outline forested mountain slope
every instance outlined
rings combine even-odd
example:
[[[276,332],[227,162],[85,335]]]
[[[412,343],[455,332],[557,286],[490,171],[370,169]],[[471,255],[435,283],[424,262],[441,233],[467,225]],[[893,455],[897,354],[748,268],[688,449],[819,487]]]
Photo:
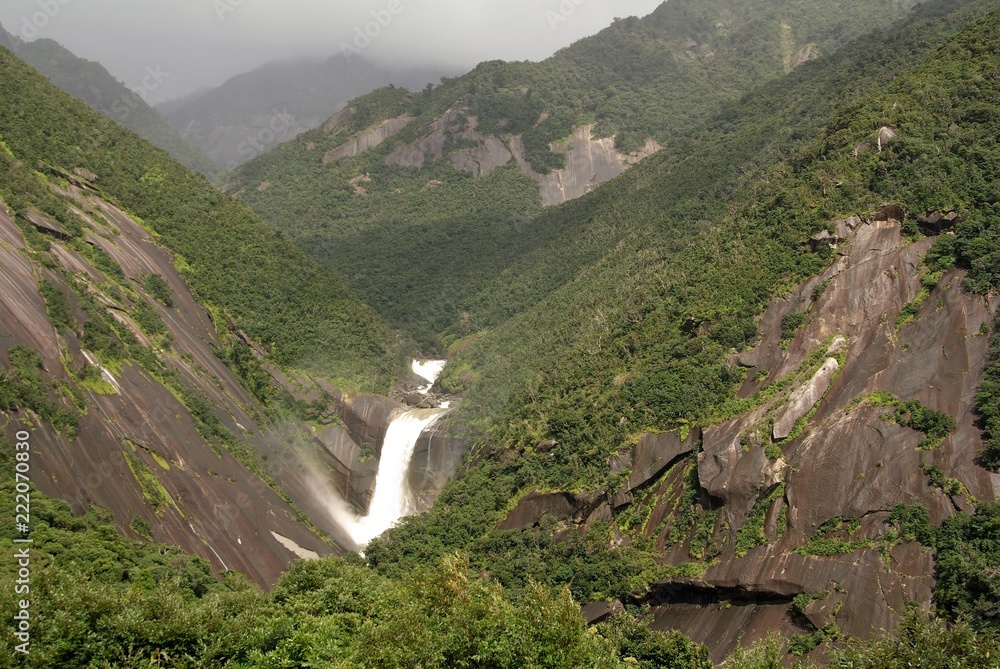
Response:
[[[160,114],[147,104],[142,95],[134,92],[113,77],[99,63],[81,59],[50,38],[27,42],[7,33],[0,25],[0,45],[6,47],[64,91],[85,102],[94,108],[170,154],[189,169],[212,178],[219,176],[220,170],[204,154],[180,137]],[[162,81],[163,72],[153,69],[148,80],[151,86],[158,86]]]
[[[58,89],[6,50],[0,48],[0,284],[0,409],[7,438],[27,429],[35,442],[32,479],[39,490],[66,499],[78,515],[95,506],[113,514],[114,525],[125,534],[168,542],[208,559],[215,570],[237,569],[262,584],[271,584],[295,556],[343,551],[326,535],[339,532],[311,489],[306,473],[318,470],[338,484],[347,454],[360,455],[337,422],[339,391],[386,391],[397,375],[396,343],[374,313],[351,297],[336,276],[323,269],[236,203],[161,151]],[[299,393],[297,378],[318,390]]]
[[[41,164],[70,172],[79,168],[93,174],[97,189],[133,215],[141,217],[167,248],[185,260],[183,275],[202,300],[233,317],[236,326],[270,349],[280,365],[307,367],[349,387],[384,390],[394,377],[394,361],[388,352],[391,337],[369,310],[351,297],[336,274],[322,269],[282,236],[264,226],[246,207],[215,191],[206,180],[190,173],[164,153],[143,142],[128,131],[43,82],[5,49],[2,53],[4,103],[0,113],[0,134],[8,150],[7,161],[22,168],[12,171],[5,184],[7,205],[22,212],[29,203],[73,227],[73,219],[58,202],[47,205],[47,198],[27,167]],[[44,199],[34,204],[32,193]]]
[[[520,237],[531,232],[529,223],[543,206],[577,198],[712,116],[719,106],[821,54],[830,54],[849,40],[900,18],[913,3],[840,2],[821,4],[772,0],[751,5],[724,0],[666,2],[647,18],[625,19],[539,63],[486,62],[466,75],[419,94],[388,88],[357,99],[321,128],[242,166],[229,187],[269,222],[319,258],[343,270],[354,290],[389,320],[431,348],[442,331],[462,316],[458,304],[467,285],[490,283],[519,252]]]
[[[297,563],[268,594],[234,574],[211,578],[209,564],[170,547],[123,540],[111,529],[186,546],[219,568],[234,554],[239,568],[267,584],[293,551],[338,552],[313,530],[325,510],[311,506],[295,444],[325,459],[313,436],[337,429],[329,396],[289,398],[270,381],[290,377],[383,392],[398,370],[391,338],[375,316],[291,244],[167,157],[58,91],[0,49],[0,237],[2,332],[0,492],[11,509],[20,430],[31,429],[33,474],[42,492],[68,494],[72,508],[34,491],[32,655],[15,655],[12,630],[0,635],[0,651],[14,666],[661,667],[706,669],[737,646],[775,630],[781,636],[728,658],[726,669],[784,665],[789,650],[838,667],[990,667],[996,664],[1000,510],[1000,377],[997,174],[1000,169],[1000,15],[991,1],[929,0],[915,15],[750,93],[618,179],[579,200],[527,220],[516,270],[455,298],[469,314],[450,326],[451,360],[442,385],[464,395],[453,422],[472,447],[461,473],[426,515],[409,519],[357,556]],[[16,612],[14,531],[0,532],[0,608]],[[340,474],[335,458],[323,460],[330,479]],[[895,636],[872,642],[880,627]]]
[[[914,528],[997,498],[1000,478],[989,472],[995,396],[989,380],[977,399],[997,307],[998,36],[1000,15],[991,14],[949,41],[952,31],[993,8],[990,3],[932,2],[921,7],[914,18],[754,93],[704,128],[580,201],[547,213],[531,227],[555,235],[485,295],[480,317],[498,319],[457,346],[443,382],[446,389],[467,391],[461,411],[477,441],[469,466],[426,517],[410,520],[365,554],[386,574],[455,547],[472,551],[473,564],[516,586],[528,575],[555,583],[570,578],[578,597],[629,597],[646,583],[660,624],[679,627],[720,652],[719,624],[728,640],[775,626],[819,640],[832,622],[851,635],[864,634],[871,622],[891,628],[906,601],[930,602],[934,561],[909,538],[933,545],[932,535]],[[801,619],[791,600],[805,594],[840,614]]]

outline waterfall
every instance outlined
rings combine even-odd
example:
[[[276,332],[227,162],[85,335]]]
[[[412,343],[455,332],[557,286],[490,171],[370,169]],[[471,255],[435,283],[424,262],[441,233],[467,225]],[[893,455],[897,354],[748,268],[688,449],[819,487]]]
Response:
[[[430,390],[446,364],[447,360],[413,360],[411,366],[412,372],[428,381],[428,384],[419,388],[419,392],[426,395]]]
[[[343,527],[359,547],[363,547],[372,539],[380,535],[395,524],[399,519],[412,513],[411,499],[412,495],[407,478],[415,446],[424,430],[429,427],[446,412],[446,408],[433,409],[412,409],[395,417],[388,427],[383,441],[374,490],[367,514],[362,517],[353,516],[341,522]],[[419,389],[422,394],[428,393],[445,365],[446,361],[422,361],[414,360],[411,366],[414,372],[429,382]]]
[[[414,409],[400,415],[391,422],[384,438],[374,490],[367,515],[356,519],[345,528],[359,546],[363,546],[391,527],[401,518],[413,512],[410,503],[411,493],[407,480],[411,460],[415,446],[422,432],[441,416],[446,411],[439,409]]]

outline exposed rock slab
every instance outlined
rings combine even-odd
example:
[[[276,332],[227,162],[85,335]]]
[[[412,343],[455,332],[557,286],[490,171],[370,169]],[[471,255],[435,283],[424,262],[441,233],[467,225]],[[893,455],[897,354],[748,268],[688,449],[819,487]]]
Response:
[[[783,603],[748,603],[713,602],[704,604],[684,603],[670,603],[651,607],[650,612],[653,618],[650,628],[657,631],[679,630],[696,642],[708,645],[713,662],[719,663],[734,650],[741,640],[747,646],[764,637],[771,632],[787,636],[804,632],[801,628],[795,625],[787,615],[788,605]]]
[[[546,516],[551,516],[557,520],[571,520],[575,522],[581,522],[595,510],[604,498],[603,492],[579,493],[559,492],[547,493],[533,492],[524,496],[506,518],[495,527],[499,530],[519,530],[538,524]]]
[[[457,170],[468,171],[478,178],[485,177],[498,168],[508,164],[514,156],[506,142],[497,137],[491,136],[483,139],[479,147],[463,149],[452,152],[450,156],[452,166]]]
[[[369,455],[365,460],[363,450],[357,445],[346,430],[339,425],[333,425],[315,433],[314,438],[330,456],[333,460],[331,474],[335,476],[334,484],[337,490],[358,509],[366,509],[378,470],[378,461]]]
[[[699,483],[709,496],[723,504],[723,510],[727,515],[727,522],[733,527],[739,527],[759,493],[762,487],[770,487],[778,478],[778,470],[769,462],[762,448],[744,448],[743,433],[759,422],[766,412],[762,408],[744,417],[731,420],[703,431],[702,451],[698,456],[698,469]]]
[[[379,457],[382,442],[391,420],[397,415],[407,410],[405,405],[388,397],[369,395],[363,395],[357,397],[345,398],[341,405],[341,417],[350,436],[359,445],[369,448]]]
[[[346,107],[332,117],[322,126],[323,133],[330,134],[337,128],[352,118],[356,113],[356,109],[352,107]]]
[[[809,412],[823,396],[828,389],[840,366],[836,358],[828,358],[808,382],[793,392],[787,403],[786,407],[780,418],[776,421],[773,430],[773,436],[775,440],[782,440],[787,438],[791,433],[795,424]]]
[[[721,514],[712,539],[722,545],[718,564],[707,569],[702,580],[709,587],[790,597],[803,593],[836,592],[809,608],[817,624],[833,620],[848,634],[864,637],[879,629],[893,630],[909,600],[928,607],[933,583],[933,554],[914,543],[893,546],[888,562],[873,548],[827,557],[795,554],[822,523],[834,518],[859,519],[850,539],[880,540],[888,529],[886,521],[894,505],[920,503],[929,509],[932,522],[940,522],[962,503],[929,486],[920,464],[932,463],[963,483],[977,499],[994,500],[998,494],[998,477],[979,467],[974,456],[983,446],[972,403],[984,368],[989,341],[986,333],[999,303],[963,291],[964,273],[955,269],[942,277],[911,321],[896,329],[899,313],[921,291],[921,258],[935,241],[931,238],[908,244],[899,232],[906,208],[892,204],[863,221],[859,216],[830,223],[837,237],[845,240],[829,269],[786,296],[774,299],[761,319],[762,342],[736,359],[752,372],[740,395],[746,397],[793,374],[798,375],[788,389],[780,390],[743,415],[705,429],[698,465],[699,483]],[[754,639],[774,628],[796,631],[786,607],[754,603],[731,608],[686,602],[661,602],[654,609],[658,626],[680,629],[697,640]],[[917,401],[955,417],[957,428],[933,451],[917,450],[922,434],[888,420],[886,408],[856,402],[861,396],[878,391]],[[735,537],[754,505],[779,482],[785,482],[785,495],[766,510],[765,531],[769,544],[750,549],[742,559],[735,556]],[[780,343],[783,316],[809,310],[809,318],[784,348]],[[839,373],[830,361],[814,372],[801,366],[817,350],[844,360]],[[763,446],[789,436],[794,425],[809,415],[801,434],[780,444],[780,459],[770,460]],[[666,552],[672,564],[690,560],[685,549]],[[784,508],[787,524],[782,534],[777,529],[778,510]]]
[[[616,150],[613,138],[593,138],[593,124],[576,127],[570,139],[550,146],[552,150],[566,155],[567,163],[565,168],[543,175],[534,171],[527,159],[523,142],[520,137],[511,138],[509,146],[521,171],[530,176],[539,184],[543,207],[559,204],[582,196],[621,174],[630,166],[660,150],[661,146],[650,139],[642,149],[634,154],[622,154]]]
[[[355,156],[377,146],[399,132],[412,121],[412,117],[403,115],[385,121],[363,132],[351,140],[327,152],[321,161],[325,164],[342,158]]]
[[[415,446],[408,475],[408,483],[416,499],[417,507],[421,512],[429,508],[437,498],[443,488],[457,470],[465,451],[465,442],[456,436],[447,415],[433,424],[422,433]]]
[[[593,601],[588,603],[582,607],[581,613],[587,625],[593,625],[601,622],[614,615],[625,612],[623,604],[616,599],[609,602],[601,601]]]
[[[115,395],[83,394],[89,412],[81,419],[78,436],[72,442],[43,423],[32,428],[38,446],[36,483],[42,492],[67,500],[78,514],[95,504],[112,510],[119,530],[128,535],[133,517],[144,518],[154,526],[154,540],[179,546],[210,561],[215,569],[236,569],[269,586],[296,556],[270,534],[275,531],[304,549],[321,555],[339,551],[302,523],[296,510],[222,447],[206,444],[188,411],[171,392],[136,366],[125,364],[114,375]],[[169,309],[151,300],[173,340],[171,350],[158,353],[189,387],[202,394],[225,427],[268,459],[269,467],[298,508],[308,512],[311,495],[297,471],[309,467],[302,453],[271,428],[259,428],[247,411],[257,404],[212,350],[220,345],[207,312],[194,300],[173,264],[173,259],[149,234],[122,211],[73,186],[63,193],[77,200],[79,210],[101,234],[87,237],[115,260],[140,292],[142,274],[158,273],[171,289],[174,307]],[[81,370],[87,355],[73,334],[57,335],[49,323],[30,262],[17,250],[25,246],[5,207],[0,207],[0,308],[0,361],[13,344],[27,344],[40,352],[47,373],[54,379],[68,380],[67,370]],[[79,254],[57,243],[53,245],[55,258],[82,281],[98,282],[103,276]],[[131,471],[126,451],[154,474],[165,497],[155,507]],[[87,318],[60,274],[45,270],[45,277],[66,294],[75,317],[83,322]],[[30,421],[17,412],[6,428],[9,432]],[[99,301],[118,315],[120,307],[95,293]]]
[[[436,129],[413,144],[397,146],[386,158],[386,164],[414,168],[422,168],[429,155],[433,159],[441,160],[447,138],[443,130]]]
[[[627,468],[631,469],[628,481],[615,495],[611,502],[613,508],[617,509],[633,500],[632,492],[646,484],[657,477],[674,462],[679,458],[696,450],[700,436],[700,430],[694,428],[683,442],[680,437],[680,433],[676,431],[660,434],[649,433],[641,435],[636,446],[616,463],[619,468]]]

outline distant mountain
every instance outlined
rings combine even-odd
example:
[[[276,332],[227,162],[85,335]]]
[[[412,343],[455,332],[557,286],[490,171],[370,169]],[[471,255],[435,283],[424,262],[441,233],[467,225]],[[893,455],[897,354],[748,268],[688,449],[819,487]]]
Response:
[[[219,171],[201,152],[183,140],[157,112],[147,104],[140,93],[131,90],[115,78],[99,63],[80,58],[54,40],[42,39],[26,42],[8,33],[0,25],[0,44],[11,51],[26,63],[37,70],[62,90],[86,103],[170,154],[185,166],[210,178],[215,178]],[[149,89],[161,83],[162,75],[151,67],[148,79]]]
[[[348,60],[338,55],[325,60],[301,60],[271,63],[252,71],[232,78],[217,88],[158,105],[158,109],[181,135],[204,152],[219,165],[229,170],[306,131],[317,127],[352,98],[388,84],[419,88],[447,73],[429,68],[407,70],[384,68],[359,58]]]

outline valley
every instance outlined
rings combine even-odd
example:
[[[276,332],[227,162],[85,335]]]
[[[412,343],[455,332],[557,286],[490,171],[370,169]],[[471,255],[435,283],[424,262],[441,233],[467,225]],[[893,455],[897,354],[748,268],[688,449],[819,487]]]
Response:
[[[744,4],[671,0],[648,16],[625,18],[539,62],[491,61],[415,93],[393,84],[345,101],[213,183],[49,81],[11,50],[0,48],[0,463],[11,472],[20,432],[31,431],[33,480],[33,654],[19,658],[10,633],[0,634],[0,653],[11,666],[344,667],[993,667],[1000,656],[996,569],[1000,567],[1000,204],[1000,15],[990,0]],[[29,534],[0,529],[0,606],[14,611],[15,543]],[[217,161],[219,135],[186,137]],[[15,480],[0,472],[1,497],[13,507]]]

